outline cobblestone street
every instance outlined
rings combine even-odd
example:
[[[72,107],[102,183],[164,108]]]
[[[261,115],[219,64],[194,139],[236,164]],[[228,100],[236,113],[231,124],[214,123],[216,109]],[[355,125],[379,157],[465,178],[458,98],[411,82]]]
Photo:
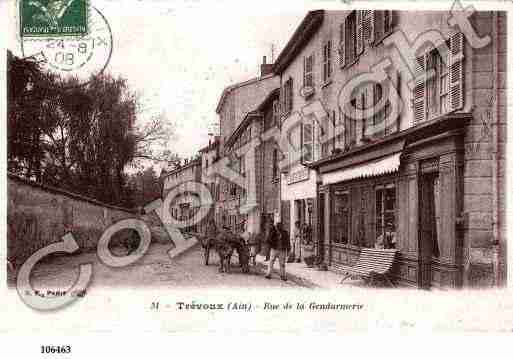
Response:
[[[218,261],[217,254],[212,251],[209,267],[204,265],[202,249],[198,245],[172,260],[167,256],[168,245],[154,244],[149,249],[145,256],[134,264],[123,268],[111,268],[100,262],[96,253],[85,253],[80,255],[56,257],[50,260],[37,264],[33,270],[31,280],[34,289],[64,289],[72,285],[78,275],[78,268],[80,264],[93,263],[93,276],[89,287],[116,287],[120,286],[131,287],[152,287],[159,286],[174,287],[215,288],[260,287],[266,288],[285,287],[293,288],[299,286],[290,280],[284,283],[274,272],[272,280],[265,279],[261,266],[257,268],[251,267],[251,274],[242,274],[236,255],[232,256],[232,271],[228,274],[218,272]],[[274,269],[278,269],[277,262]]]

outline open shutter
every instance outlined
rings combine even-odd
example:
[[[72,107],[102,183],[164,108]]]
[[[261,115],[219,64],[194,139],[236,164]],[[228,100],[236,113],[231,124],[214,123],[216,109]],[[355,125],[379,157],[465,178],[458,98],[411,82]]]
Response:
[[[383,13],[383,17],[384,17],[383,21],[384,33],[385,35],[391,33],[394,25],[395,19],[395,11],[391,10],[384,10]]]
[[[413,96],[413,101],[414,123],[418,123],[424,121],[426,116],[426,79],[425,70],[426,66],[425,59],[425,55],[417,57],[417,66],[415,80],[415,84]]]
[[[308,60],[308,56],[304,56],[303,59],[303,86],[304,88],[307,84],[307,71],[308,67],[307,64]]]
[[[357,119],[359,118],[355,119],[356,127],[356,143],[359,144],[361,143],[363,132],[363,119]],[[356,94],[356,97],[355,106],[357,110],[361,110],[362,106],[362,95],[361,90],[360,92]]]
[[[345,37],[345,20],[343,20],[340,25],[340,32],[339,30],[340,38],[338,50],[339,58],[339,64],[340,68],[344,68],[346,64],[345,58],[346,58]]]
[[[463,66],[464,50],[464,38],[462,32],[458,32],[450,36],[450,57],[449,62],[450,66],[449,70],[450,86],[450,105],[451,111],[457,110],[463,108],[463,82],[464,70]]]
[[[356,10],[356,56],[358,56],[362,54],[364,50],[363,35],[363,10]]]
[[[280,106],[280,116],[282,116],[286,113],[285,100],[285,92],[286,82],[284,83],[282,83],[280,90],[280,96],[279,100]]]
[[[364,13],[363,24],[363,33],[366,45],[367,44],[372,44],[374,40],[374,12],[376,11],[370,10],[366,10],[362,11]]]
[[[288,111],[291,112],[293,107],[293,79],[292,76],[289,80],[288,98],[289,103],[288,106]]]
[[[315,86],[315,53],[312,53],[311,58],[311,79],[312,77],[311,83],[312,87]]]
[[[376,43],[380,41],[381,41],[384,36],[384,12],[386,11],[380,10],[376,10],[372,12],[374,13],[373,17],[374,23],[373,27],[374,31],[374,40]]]

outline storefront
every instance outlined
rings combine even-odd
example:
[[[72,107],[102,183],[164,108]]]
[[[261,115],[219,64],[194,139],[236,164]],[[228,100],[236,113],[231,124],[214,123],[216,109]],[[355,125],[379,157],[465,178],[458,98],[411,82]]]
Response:
[[[318,161],[311,166],[318,171],[319,235],[317,245],[324,258],[324,262],[333,270],[354,265],[358,259],[361,248],[395,248],[399,250],[399,257],[391,275],[400,284],[422,288],[439,287],[460,287],[462,283],[463,234],[461,230],[463,171],[464,152],[463,148],[463,129],[469,116],[462,115],[458,117],[452,116],[411,128],[353,150]]]

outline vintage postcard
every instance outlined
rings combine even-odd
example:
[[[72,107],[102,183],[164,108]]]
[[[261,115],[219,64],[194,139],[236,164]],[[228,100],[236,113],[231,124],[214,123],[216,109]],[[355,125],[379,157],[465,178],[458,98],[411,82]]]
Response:
[[[2,223],[4,228],[0,333],[55,333],[129,330],[160,333],[219,332],[365,332],[380,330],[462,332],[513,332],[513,302],[507,226],[510,203],[508,135],[511,98],[508,71],[512,3],[480,1],[393,2],[323,1],[292,2],[64,0],[8,0],[0,3],[0,10],[7,22],[5,68],[3,75],[5,114],[1,136],[6,148]],[[74,357],[72,345],[40,342],[34,357]]]

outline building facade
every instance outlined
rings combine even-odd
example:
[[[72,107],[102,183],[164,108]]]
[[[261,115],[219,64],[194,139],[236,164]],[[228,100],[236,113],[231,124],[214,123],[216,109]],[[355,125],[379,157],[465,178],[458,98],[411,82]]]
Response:
[[[400,284],[422,288],[503,285],[506,277],[505,194],[504,190],[506,118],[506,14],[499,12],[478,12],[468,19],[479,38],[490,37],[490,44],[471,42],[461,18],[442,11],[417,12],[355,10],[351,11],[315,11],[308,13],[276,61],[274,71],[281,78],[281,136],[287,136],[288,150],[281,180],[281,212],[292,231],[294,221],[312,224],[318,254],[333,271],[355,264],[362,247],[397,248],[400,256],[392,273]],[[309,114],[316,103],[322,106],[316,117]],[[295,123],[300,116],[299,126],[287,126],[287,122]]]
[[[219,149],[221,157],[226,158],[229,162],[228,166],[244,177],[243,182],[238,184],[223,174],[222,170],[218,173],[214,215],[217,225],[229,227],[236,232],[249,231],[257,234],[261,229],[261,209],[258,200],[258,184],[261,179],[261,158],[259,149],[252,148],[249,144],[252,140],[256,140],[262,131],[263,121],[263,115],[260,107],[274,90],[274,93],[280,87],[280,79],[271,72],[272,64],[267,64],[264,57],[259,77],[227,87],[223,92],[219,101],[216,111],[219,116],[220,126],[220,140]]]
[[[171,199],[170,204],[169,212],[174,219],[181,221],[184,225],[183,229],[186,231],[197,232],[203,224],[204,220],[196,223],[194,216],[198,212],[201,205],[201,201],[198,196],[197,192],[193,190],[190,191],[178,190],[175,196]],[[189,184],[202,182],[202,159],[200,156],[190,160],[185,159],[182,165],[165,174],[163,178],[163,187],[162,198],[165,199],[168,194],[179,186],[185,186]]]

